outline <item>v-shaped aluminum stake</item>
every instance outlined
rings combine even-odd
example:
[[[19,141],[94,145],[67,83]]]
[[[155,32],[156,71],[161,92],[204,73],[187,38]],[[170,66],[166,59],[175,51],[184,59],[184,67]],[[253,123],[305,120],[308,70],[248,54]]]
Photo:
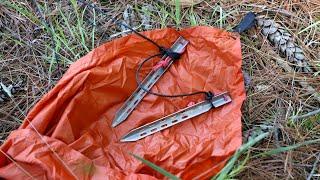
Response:
[[[113,120],[112,125],[114,127],[118,125],[127,119],[127,118],[147,93],[147,92],[142,89],[142,88],[138,87],[131,96],[127,99],[123,105],[117,112]],[[168,69],[174,61],[169,57],[165,55],[160,59],[163,60],[167,58],[169,58],[169,62],[167,66],[165,67],[160,67],[160,68],[156,70],[152,70],[141,83],[141,86],[148,90],[150,90],[153,86]],[[180,36],[172,46],[171,49],[174,52],[181,54],[183,53],[186,47],[189,42],[187,40]]]
[[[142,126],[132,130],[119,141],[123,142],[130,142],[139,140],[145,137],[172,126],[182,122],[199,115],[209,111],[210,110],[214,108],[217,108],[231,102],[231,98],[227,92],[213,97],[211,101],[203,101],[192,106],[185,108],[167,116],[159,119],[155,121]]]

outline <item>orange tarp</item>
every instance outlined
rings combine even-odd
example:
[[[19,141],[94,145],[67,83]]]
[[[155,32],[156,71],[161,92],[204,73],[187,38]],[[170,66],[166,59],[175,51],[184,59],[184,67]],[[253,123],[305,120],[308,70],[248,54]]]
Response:
[[[26,179],[32,177],[39,179],[150,179],[163,178],[163,176],[132,157],[129,152],[140,156],[152,162],[183,179],[189,179],[193,178],[206,179],[217,173],[224,165],[227,160],[241,144],[241,106],[245,98],[245,93],[241,67],[241,47],[238,35],[218,29],[207,27],[195,27],[178,31],[171,28],[146,32],[142,33],[164,47],[170,47],[180,35],[190,41],[181,58],[175,62],[156,84],[152,90],[167,94],[178,94],[204,90],[219,93],[226,91],[230,92],[233,102],[135,142],[129,143],[119,143],[120,138],[134,128],[155,120],[186,107],[188,103],[203,101],[203,95],[180,98],[165,98],[152,95],[147,95],[125,122],[115,128],[111,128],[111,123],[117,110],[137,87],[135,79],[135,71],[139,62],[151,55],[158,53],[158,49],[149,42],[135,35],[129,35],[101,45],[74,63],[54,88],[39,101],[30,112],[19,129],[12,132],[0,149],[6,154],[0,153],[0,177],[8,179]],[[158,59],[148,64],[142,69],[142,77],[147,74]]]

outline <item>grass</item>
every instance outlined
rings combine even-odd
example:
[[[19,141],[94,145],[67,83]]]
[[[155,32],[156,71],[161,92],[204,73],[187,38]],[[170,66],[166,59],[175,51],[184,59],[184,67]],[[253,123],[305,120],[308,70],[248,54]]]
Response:
[[[250,155],[248,151],[251,147],[263,139],[270,135],[270,132],[263,132],[265,133],[261,133],[257,136],[251,139],[246,143],[241,146],[235,153],[225,166],[216,176],[212,178],[212,180],[216,179],[217,180],[232,179],[236,177],[234,176],[238,174],[243,170],[246,163],[250,157]],[[247,154],[244,160],[243,160],[236,165],[237,161],[242,154],[244,153],[247,152]]]
[[[132,154],[132,156],[146,165],[150,167],[154,170],[158,172],[164,176],[170,179],[174,180],[178,180],[179,178],[176,176],[170,173],[162,168],[147,160],[137,155],[130,153],[131,156]]]
[[[273,155],[282,153],[293,150],[302,146],[305,146],[313,144],[320,144],[320,139],[306,141],[292,145],[283,147],[281,147],[274,149],[261,153],[255,154],[257,155],[250,156],[250,150],[254,145],[270,135],[271,134],[270,130],[269,132],[259,132],[259,134],[255,137],[253,137],[240,147],[230,159],[223,169],[216,175],[210,179],[215,180],[233,179],[237,177],[237,175],[241,173],[245,168],[246,163],[251,159],[249,158],[258,158],[262,156],[271,156]],[[137,155],[131,153],[132,156],[146,165],[150,167],[154,170],[167,177],[170,179],[180,179],[167,171],[153,163]],[[238,160],[240,156],[244,154],[245,153],[246,153],[246,155],[244,159],[239,161]]]
[[[59,1],[49,4],[44,1],[16,1],[2,0],[0,4],[0,41],[1,82],[8,84],[13,84],[20,79],[24,79],[24,86],[27,90],[17,94],[10,100],[1,104],[0,117],[0,135],[2,143],[10,132],[18,127],[30,109],[48,90],[52,88],[62,75],[72,63],[99,45],[116,37],[122,36],[121,29],[113,24],[113,20],[124,20],[122,15],[127,4],[131,4],[136,15],[133,24],[140,31],[158,28],[172,27],[181,28],[200,25],[212,26],[229,30],[236,24],[247,11],[253,10],[261,15],[274,19],[287,28],[294,36],[305,52],[310,61],[319,67],[314,74],[286,73],[275,61],[277,57],[275,49],[255,28],[242,36],[243,70],[250,74],[251,83],[247,89],[247,99],[243,107],[243,130],[244,134],[254,129],[260,124],[271,124],[276,129],[267,135],[263,132],[259,132],[256,137],[247,141],[234,155],[225,167],[215,178],[220,179],[233,178],[250,179],[284,179],[288,178],[303,179],[309,176],[315,160],[315,154],[319,149],[319,115],[314,116],[297,121],[289,121],[293,115],[304,114],[320,107],[319,102],[312,98],[295,80],[303,79],[319,90],[320,57],[318,56],[320,39],[319,22],[320,13],[317,9],[318,1],[311,1],[307,4],[303,1],[251,1],[247,2],[229,1],[206,1],[187,7],[181,7],[182,0],[176,0],[171,4],[154,1],[121,1],[117,2],[101,1],[93,5],[81,0]],[[149,16],[149,24],[143,26],[142,17]],[[138,160],[157,168],[148,162],[135,156]],[[290,16],[287,12],[294,14]]]

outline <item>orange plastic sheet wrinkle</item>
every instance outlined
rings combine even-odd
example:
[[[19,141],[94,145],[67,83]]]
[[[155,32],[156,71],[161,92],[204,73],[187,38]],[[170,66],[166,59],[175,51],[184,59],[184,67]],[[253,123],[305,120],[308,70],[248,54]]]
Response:
[[[7,179],[26,179],[32,177],[38,179],[163,179],[163,176],[132,157],[129,152],[140,156],[152,162],[183,179],[206,179],[211,177],[221,170],[230,156],[241,146],[241,106],[245,98],[245,93],[241,65],[241,45],[238,35],[218,29],[207,27],[194,27],[178,31],[174,29],[166,29],[144,32],[142,33],[164,47],[170,47],[180,35],[190,41],[185,52],[179,60],[175,62],[156,84],[152,90],[167,94],[178,94],[204,90],[219,93],[227,91],[231,94],[233,102],[135,142],[129,143],[120,143],[120,138],[134,128],[162,117],[184,108],[191,102],[199,102],[203,100],[203,95],[190,97],[176,98],[165,98],[152,95],[147,95],[125,122],[115,128],[111,128],[111,123],[117,110],[137,87],[135,80],[135,71],[139,63],[146,57],[158,53],[158,49],[149,42],[133,34],[106,43],[98,47],[74,63],[54,88],[45,95],[31,110],[19,129],[12,132],[0,149],[8,155],[0,154],[0,177]],[[159,59],[155,59],[153,63],[149,63],[142,70],[142,76],[146,75]],[[11,157],[12,161],[7,156]]]

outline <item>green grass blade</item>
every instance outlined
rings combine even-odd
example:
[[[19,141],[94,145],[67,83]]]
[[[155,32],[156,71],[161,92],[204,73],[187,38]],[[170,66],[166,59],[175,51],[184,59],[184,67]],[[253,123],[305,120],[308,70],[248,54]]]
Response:
[[[219,20],[219,27],[222,28],[223,20],[223,12],[222,7],[219,7],[219,13],[220,11],[219,16],[220,16],[218,22]]]
[[[181,21],[181,5],[180,0],[175,0],[175,18],[176,24],[179,28]]]
[[[297,33],[300,34],[304,32],[307,31],[307,30],[317,26],[320,24],[320,21],[318,21],[312,24],[306,28],[302,30],[299,32]]]
[[[69,31],[71,35],[72,38],[75,39],[76,39],[76,38],[71,27],[70,26],[69,21],[62,11],[61,12],[61,8],[58,9],[61,16],[64,22],[64,23]]]
[[[227,178],[229,173],[233,168],[237,160],[240,156],[242,154],[255,144],[268,136],[269,136],[270,132],[265,132],[267,133],[263,133],[256,137],[252,139],[245,144],[240,147],[228,162],[224,168],[215,176],[211,179],[214,180],[223,180]]]
[[[288,151],[298,148],[302,146],[304,146],[312,144],[320,143],[320,139],[314,139],[316,140],[312,140],[306,141],[292,145],[284,147],[282,147],[270,150],[271,151],[264,152],[254,156],[252,157],[263,156],[268,156],[272,155],[277,154]]]
[[[34,2],[42,17],[41,23],[45,28],[46,29],[48,34],[51,36],[52,40],[52,46],[54,46],[51,57],[49,69],[49,73],[51,74],[53,67],[54,64],[59,63],[56,61],[58,61],[56,56],[60,51],[61,46],[61,42],[57,39],[55,30],[50,22],[48,23],[44,22],[46,21],[42,19],[46,18],[44,17],[45,11],[43,11],[43,9],[46,10],[45,8],[47,7],[45,3],[42,7],[38,2],[34,1]]]
[[[24,6],[20,6],[20,4],[13,1],[2,1],[1,3],[0,1],[0,5],[3,5],[10,8],[11,9],[12,9],[19,13],[29,20],[35,24],[38,24],[40,21],[37,17],[32,14],[34,13],[29,10]]]
[[[167,25],[167,20],[170,15],[170,13],[166,10],[164,6],[156,4],[157,9],[159,9],[159,12],[161,13],[159,13],[161,28],[165,28]]]
[[[78,24],[80,32],[81,38],[82,43],[85,50],[88,52],[90,51],[88,47],[86,45],[86,37],[88,37],[86,31],[85,24],[83,22],[85,12],[87,7],[85,7],[81,15],[81,19],[80,17],[79,22]]]
[[[88,52],[89,52],[89,50],[85,43],[85,33],[82,31],[84,30],[83,27],[84,24],[82,23],[83,21],[83,16],[86,9],[86,7],[84,10],[82,14],[81,19],[78,11],[77,1],[75,0],[70,0],[74,10],[76,14],[77,22],[77,28],[80,34],[81,42],[82,45],[84,49]]]
[[[91,45],[91,49],[94,49],[95,43],[95,35],[96,21],[96,16],[95,9],[92,9],[93,13],[93,21],[92,36]]]
[[[80,57],[78,57],[70,46],[72,45],[68,43],[67,37],[66,37],[62,28],[58,22],[56,22],[55,26],[58,32],[58,33],[59,34],[55,33],[55,37],[60,41],[73,56],[74,59],[78,59]]]
[[[195,17],[195,15],[193,11],[193,7],[192,6],[189,12],[190,14],[189,15],[189,19],[191,26],[197,26],[198,25],[197,21]]]
[[[244,169],[246,164],[250,158],[250,151],[248,151],[248,152],[245,159],[235,168],[229,173],[229,177],[232,178],[239,174]]]
[[[175,180],[179,180],[179,178],[172,174],[168,172],[162,168],[147,160],[137,155],[130,153],[130,155],[131,155],[136,158],[136,159],[140,161],[151,168],[165,176],[169,178],[170,179]]]
[[[12,41],[20,46],[28,46],[25,42],[20,40],[16,37],[10,34],[6,33],[4,33],[0,32],[0,37],[4,38],[2,39],[3,43],[5,40],[8,40]]]

